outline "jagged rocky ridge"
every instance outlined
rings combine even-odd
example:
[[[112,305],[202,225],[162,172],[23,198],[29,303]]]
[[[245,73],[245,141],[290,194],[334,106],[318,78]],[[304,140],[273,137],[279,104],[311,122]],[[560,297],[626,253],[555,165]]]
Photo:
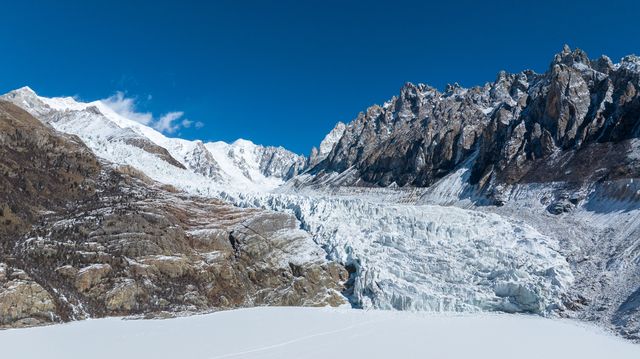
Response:
[[[590,158],[600,158],[596,153],[606,155],[613,146],[619,146],[620,152],[630,148],[627,141],[640,136],[640,84],[640,57],[628,56],[615,65],[605,56],[591,61],[582,50],[572,51],[567,47],[552,60],[547,72],[541,75],[528,70],[514,75],[501,72],[493,83],[467,89],[452,84],[443,92],[425,85],[406,84],[398,95],[382,106],[374,105],[348,125],[325,159],[315,166],[313,182],[317,184],[332,173],[349,173],[340,177],[339,185],[398,186],[429,186],[463,164],[471,161],[472,172],[469,181],[488,197],[500,201],[500,186],[522,182],[583,181],[594,182],[607,176],[632,177],[637,175],[637,168],[615,158],[607,158],[608,172],[600,171],[597,177],[584,177],[577,167],[569,174],[557,170],[552,163],[557,156],[564,156],[563,162],[578,157],[581,150],[592,152]],[[583,170],[598,169],[588,164]],[[626,166],[629,171],[625,173],[619,166]]]
[[[149,314],[170,315],[177,312],[190,312],[258,305],[337,305],[345,302],[339,292],[347,274],[342,266],[324,259],[324,253],[297,224],[294,216],[257,209],[241,209],[217,200],[183,195],[170,186],[159,184],[131,166],[113,166],[98,159],[76,136],[62,134],[43,124],[15,105],[0,100],[0,259],[0,327],[30,325],[112,315]]]

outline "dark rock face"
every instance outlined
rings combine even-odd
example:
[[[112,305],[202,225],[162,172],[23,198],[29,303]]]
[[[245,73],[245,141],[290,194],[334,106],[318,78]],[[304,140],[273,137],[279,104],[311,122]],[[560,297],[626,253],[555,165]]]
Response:
[[[544,179],[532,172],[542,161],[569,150],[576,156],[586,147],[607,143],[619,143],[640,136],[640,58],[628,55],[616,66],[605,56],[591,61],[584,52],[566,47],[552,61],[548,71],[540,75],[527,70],[518,74],[500,73],[494,82],[467,90],[452,84],[442,93],[428,86],[408,84],[403,87],[399,95],[382,106],[373,106],[350,123],[325,160],[316,165],[312,171],[322,178],[324,174],[349,170],[355,173],[347,185],[386,186],[394,183],[400,186],[428,186],[466,161],[472,160],[471,183],[489,195],[499,183],[511,184],[526,180],[553,181],[556,171],[550,171]],[[599,149],[591,148],[592,153],[606,151],[606,146]]]
[[[478,158],[474,165],[471,181],[483,187],[492,181],[510,184],[522,181],[549,182],[561,179],[569,169],[549,168],[545,171],[539,171],[541,162],[552,163],[551,155],[558,155],[572,158],[581,157],[585,162],[581,164],[583,173],[596,171],[595,162],[602,162],[601,154],[605,155],[612,146],[624,147],[624,141],[640,136],[640,99],[635,89],[640,82],[640,61],[635,57],[626,57],[615,68],[607,57],[592,61],[580,49],[572,52],[567,47],[553,61],[548,72],[531,85],[525,106],[509,109],[501,108],[507,120],[494,116],[484,130],[479,146]],[[570,182],[594,181],[599,179],[575,175],[564,179]],[[610,157],[605,159],[608,164],[600,163],[605,169],[615,166],[617,161]]]
[[[472,89],[463,89],[454,84],[443,93],[424,85],[405,84],[399,96],[380,106],[373,106],[348,125],[344,133],[325,160],[316,166],[315,170],[323,172],[341,172],[353,167],[358,171],[359,184],[387,186],[394,182],[398,185],[428,186],[464,161],[473,153],[484,128],[489,121],[489,114],[494,103],[505,103],[515,106],[527,89],[529,79],[527,74],[511,75],[501,73],[495,83]]]
[[[14,105],[0,101],[0,199],[3,206],[0,216],[0,326],[20,326],[103,316],[209,310],[258,305],[338,305],[344,302],[340,292],[347,277],[346,271],[336,263],[326,261],[321,249],[314,247],[308,233],[299,230],[293,216],[260,210],[237,208],[220,201],[179,195],[129,168],[114,170],[102,164],[77,138],[59,134]]]

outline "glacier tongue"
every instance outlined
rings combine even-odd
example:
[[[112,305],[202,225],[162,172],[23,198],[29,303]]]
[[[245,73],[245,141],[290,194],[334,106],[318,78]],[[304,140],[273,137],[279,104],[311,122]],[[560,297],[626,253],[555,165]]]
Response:
[[[301,221],[303,228],[312,234],[316,242],[326,250],[330,258],[341,262],[352,268],[351,299],[354,305],[365,308],[437,311],[470,311],[493,310],[516,312],[546,313],[562,307],[561,299],[574,279],[566,259],[557,251],[558,243],[523,223],[515,223],[495,214],[442,206],[392,204],[369,201],[365,198],[329,197],[318,195],[242,193],[233,195],[227,193],[225,198],[240,206],[254,206],[293,213]]]

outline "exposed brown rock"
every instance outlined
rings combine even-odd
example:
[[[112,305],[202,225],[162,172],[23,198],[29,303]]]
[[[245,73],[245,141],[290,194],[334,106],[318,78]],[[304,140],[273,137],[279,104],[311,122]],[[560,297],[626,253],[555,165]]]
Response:
[[[98,283],[113,270],[109,264],[94,264],[83,268],[78,271],[76,275],[75,286],[77,290],[81,292],[85,292]]]
[[[35,282],[22,271],[11,268],[4,263],[0,263],[0,327],[7,325],[18,326],[25,326],[49,322],[57,320],[56,309],[53,297],[41,286]]]
[[[313,243],[308,234],[298,229],[294,217],[262,210],[237,208],[218,200],[184,196],[174,189],[170,191],[132,168],[103,166],[76,137],[61,135],[12,104],[0,101],[0,169],[5,175],[0,177],[0,199],[3,204],[0,221],[0,294],[0,323],[5,326],[33,325],[47,322],[113,315],[183,312],[257,305],[337,305],[345,302],[340,292],[346,276],[339,265],[326,261],[321,254],[309,261],[288,265]]]

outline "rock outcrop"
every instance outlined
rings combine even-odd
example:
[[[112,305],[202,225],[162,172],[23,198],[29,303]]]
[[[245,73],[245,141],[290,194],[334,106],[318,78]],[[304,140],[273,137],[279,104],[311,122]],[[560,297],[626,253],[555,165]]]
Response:
[[[287,180],[304,171],[307,166],[307,160],[304,156],[298,155],[281,147],[266,146],[258,146],[257,149],[260,158],[259,165],[261,173],[266,176],[280,178]]]
[[[54,299],[42,286],[37,283],[22,270],[17,270],[8,266],[4,263],[0,263],[0,325],[25,326],[35,325],[52,321],[59,318],[57,314]]]
[[[218,200],[186,196],[154,182],[140,172],[125,166],[115,167],[100,161],[74,136],[62,135],[11,103],[0,101],[0,195],[3,205],[0,220],[0,326],[18,326],[114,315],[190,312],[259,305],[338,305],[345,301],[340,293],[348,275],[342,266],[325,260],[325,254],[297,224],[294,217],[262,210],[237,208]]]
[[[640,84],[640,60],[634,56],[627,56],[615,67],[607,57],[591,61],[582,50],[571,51],[566,46],[563,51],[555,57],[547,72],[531,83],[526,102],[516,107],[499,107],[497,115],[493,116],[484,130],[478,148],[478,158],[474,165],[471,183],[488,190],[495,190],[495,184],[566,182],[580,186],[608,179],[637,177],[640,172],[638,163],[626,157],[632,146],[630,140],[640,137],[640,98],[635,90]]]
[[[326,158],[329,154],[335,145],[340,139],[344,133],[346,126],[343,122],[338,122],[334,128],[328,133],[320,144],[319,148],[313,147],[309,159],[309,166],[314,166]]]

